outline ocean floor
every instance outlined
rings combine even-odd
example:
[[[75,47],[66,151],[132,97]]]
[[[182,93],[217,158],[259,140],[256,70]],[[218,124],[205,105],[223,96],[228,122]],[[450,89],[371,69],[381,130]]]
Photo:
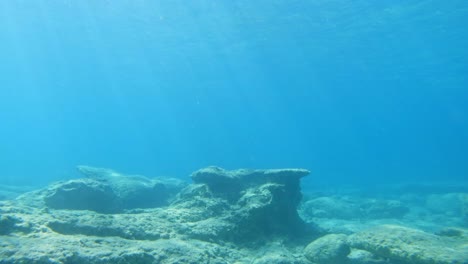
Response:
[[[191,183],[169,178],[150,178],[138,175],[127,175],[108,169],[79,166],[82,178],[54,183],[35,190],[30,187],[0,186],[0,263],[100,263],[248,263],[299,264],[303,263],[330,264],[468,264],[468,186],[435,184],[414,184],[383,186],[365,189],[354,186],[301,188],[301,178],[308,176],[309,171],[301,169],[249,170],[243,169],[230,171],[215,167],[207,167],[193,173]]]

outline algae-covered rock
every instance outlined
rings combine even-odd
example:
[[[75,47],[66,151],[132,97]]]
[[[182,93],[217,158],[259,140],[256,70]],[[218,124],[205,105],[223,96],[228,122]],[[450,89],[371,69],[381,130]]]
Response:
[[[419,230],[393,225],[382,225],[352,235],[347,239],[351,247],[368,251],[379,257],[406,264],[467,264],[468,251],[467,242],[431,234]]]
[[[347,255],[350,253],[350,249],[347,243],[347,236],[340,234],[330,234],[319,238],[310,243],[304,250],[304,254],[308,260],[314,263],[321,264],[341,264],[346,262]]]
[[[119,173],[113,170],[102,168],[96,168],[88,166],[78,166],[78,170],[87,177],[106,184],[110,187],[115,194],[122,209],[143,208],[150,208],[164,206],[183,188],[188,184],[178,179],[161,177],[157,178],[149,178],[139,175],[127,175]]]

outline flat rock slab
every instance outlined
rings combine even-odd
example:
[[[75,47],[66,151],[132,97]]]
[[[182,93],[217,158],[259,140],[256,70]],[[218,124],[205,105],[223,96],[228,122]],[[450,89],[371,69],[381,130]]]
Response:
[[[97,264],[124,263],[133,263],[150,264],[154,263],[171,264],[179,263],[183,264],[196,263],[201,263],[225,264],[230,263],[224,259],[230,256],[243,257],[241,254],[225,247],[210,243],[200,241],[190,240],[169,239],[154,241],[147,241],[129,240],[116,237],[94,237],[77,235],[73,236],[69,236],[57,235],[49,233],[43,233],[32,237],[12,237],[0,240],[0,264],[23,263],[30,263],[53,264],[64,263],[68,264],[77,263]]]
[[[211,167],[204,168],[192,173],[191,177],[194,182],[206,184],[215,192],[234,193],[239,192],[253,186],[268,183],[278,183],[293,187],[294,189],[298,188],[300,179],[310,174],[310,171],[303,169],[279,169],[257,170],[244,169],[234,170],[226,170],[222,168],[214,166],[209,166]]]
[[[249,169],[227,170],[222,168],[214,166],[210,166],[199,170],[195,172],[191,175],[192,179],[197,183],[208,183],[214,180],[224,180],[228,181],[231,180],[254,181],[263,181],[265,183],[269,181],[275,181],[286,180],[291,178],[297,180],[310,174],[310,171],[305,169],[269,169],[265,170],[255,169],[257,170]]]

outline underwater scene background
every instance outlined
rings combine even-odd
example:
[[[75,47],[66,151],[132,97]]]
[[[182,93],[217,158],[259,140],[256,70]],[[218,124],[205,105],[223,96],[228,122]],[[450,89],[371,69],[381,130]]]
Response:
[[[231,168],[307,167],[312,170],[315,178],[329,182],[382,182],[442,180],[464,180],[468,172],[467,154],[467,82],[468,34],[465,1],[206,1],[1,1],[0,6],[0,73],[1,156],[2,181],[43,183],[69,176],[76,164],[91,164],[149,175],[186,176],[195,169],[213,164]]]
[[[468,263],[468,26],[468,2],[463,0],[395,0],[370,1],[358,0],[226,1],[222,0],[168,1],[132,0],[72,1],[66,0],[36,1],[14,0],[0,3],[0,263],[353,263],[357,264]]]

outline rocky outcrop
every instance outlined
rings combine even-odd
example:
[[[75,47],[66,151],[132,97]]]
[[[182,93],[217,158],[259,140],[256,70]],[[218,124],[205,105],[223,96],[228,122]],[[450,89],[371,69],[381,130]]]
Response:
[[[302,221],[297,212],[297,207],[302,198],[300,190],[300,179],[310,173],[308,170],[300,169],[249,170],[238,170],[228,171],[218,167],[208,167],[195,172],[191,175],[194,182],[200,184],[204,184],[211,196],[224,200],[229,206],[229,214],[222,218],[234,224],[234,229],[229,230],[230,236],[248,240],[255,236],[259,236],[275,234],[298,235],[310,234],[312,230]]]

